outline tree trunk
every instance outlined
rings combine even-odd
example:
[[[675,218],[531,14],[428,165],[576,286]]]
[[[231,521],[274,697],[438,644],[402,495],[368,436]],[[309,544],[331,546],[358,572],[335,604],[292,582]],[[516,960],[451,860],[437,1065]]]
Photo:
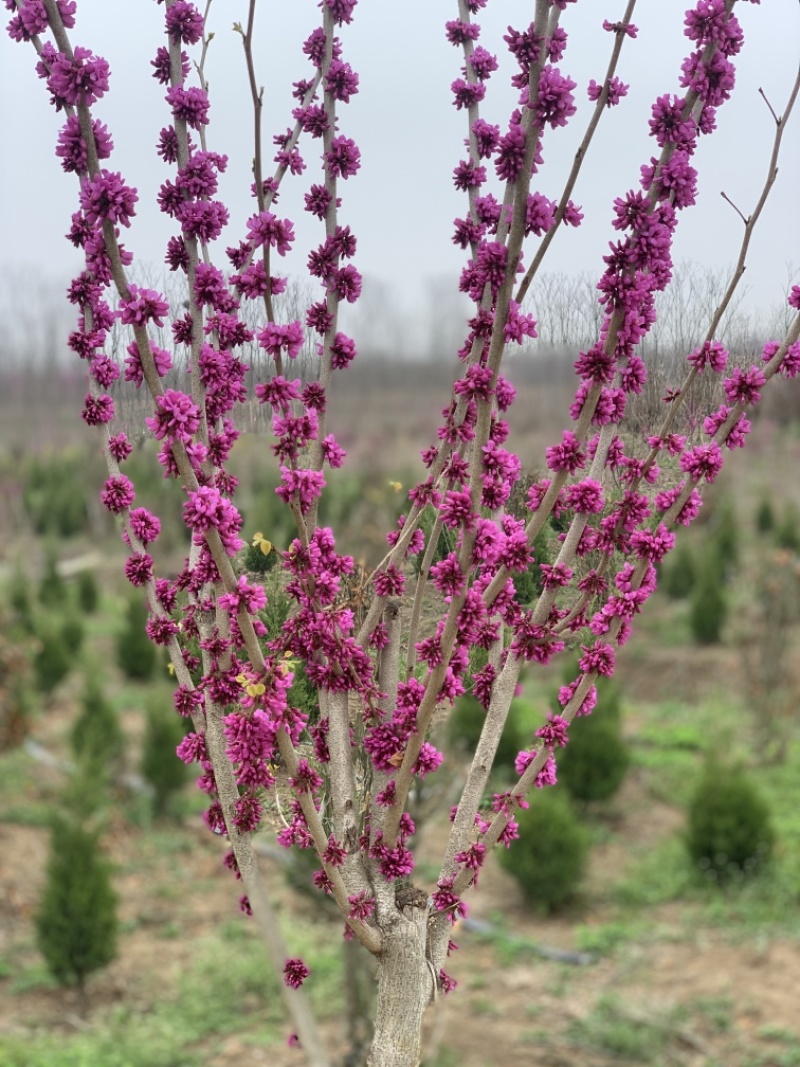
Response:
[[[374,1036],[367,1067],[418,1067],[421,1051],[421,1031],[424,1012],[433,995],[434,981],[431,965],[426,954],[427,928],[427,902],[406,905],[391,926],[383,931],[383,949],[379,958],[378,993]]]

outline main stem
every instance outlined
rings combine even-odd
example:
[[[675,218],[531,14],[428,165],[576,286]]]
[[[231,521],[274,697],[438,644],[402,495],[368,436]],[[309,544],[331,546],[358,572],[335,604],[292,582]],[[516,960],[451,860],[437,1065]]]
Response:
[[[397,912],[396,920],[383,933],[382,951],[379,958],[378,991],[374,1037],[367,1063],[368,1067],[419,1067],[421,1052],[421,1036],[423,1017],[435,989],[433,970],[426,953],[427,931],[427,902],[423,897],[420,903],[407,906]]]

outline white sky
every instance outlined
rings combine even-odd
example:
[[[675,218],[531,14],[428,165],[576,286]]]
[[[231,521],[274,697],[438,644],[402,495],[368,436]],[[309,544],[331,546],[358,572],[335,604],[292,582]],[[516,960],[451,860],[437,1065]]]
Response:
[[[444,41],[444,21],[458,16],[455,0],[360,1],[352,25],[341,28],[345,56],[361,77],[361,92],[341,108],[340,133],[354,137],[362,150],[362,171],[341,185],[343,223],[350,224],[359,240],[355,264],[366,277],[361,323],[367,331],[402,331],[407,349],[420,339],[419,323],[453,304],[464,254],[451,243],[453,217],[465,214],[466,197],[452,188],[451,170],[464,154],[465,114],[452,107],[449,84],[460,75],[461,53]],[[764,180],[774,125],[756,90],[762,86],[778,114],[783,111],[800,55],[800,7],[795,0],[763,0],[760,6],[738,2],[736,10],[745,32],[745,50],[736,58],[737,84],[733,98],[718,111],[718,132],[701,140],[695,161],[700,173],[700,204],[683,212],[673,256],[723,268],[737,256],[742,224],[719,194],[723,189],[747,216],[754,206]],[[1,130],[5,164],[0,171],[0,273],[58,287],[79,267],[78,255],[63,237],[78,199],[75,177],[63,173],[53,153],[61,118],[49,107],[46,86],[35,77],[33,48],[12,43],[4,34],[0,48]],[[657,150],[646,124],[655,96],[677,91],[680,62],[691,44],[682,35],[684,2],[640,0],[634,20],[641,29],[637,41],[626,41],[618,73],[632,88],[620,105],[606,113],[574,195],[587,216],[579,230],[562,228],[544,265],[547,270],[600,272],[608,241],[616,236],[610,225],[612,200],[638,184],[639,168]],[[72,41],[107,57],[111,67],[111,91],[97,106],[94,114],[110,127],[116,146],[109,164],[139,190],[138,215],[123,240],[141,263],[160,265],[173,225],[154,204],[158,186],[173,174],[152,149],[170,115],[148,65],[162,39],[163,6],[143,0],[80,0]],[[248,195],[253,123],[241,44],[231,25],[246,18],[247,0],[213,0],[209,24],[216,34],[206,63],[212,102],[209,147],[232,157],[219,192],[233,216],[217,247],[238,243],[254,205]],[[565,129],[546,132],[543,166],[532,187],[557,200],[589,113],[585,89],[590,78],[602,78],[613,39],[600,24],[621,17],[625,0],[580,0],[561,15],[571,41],[559,68],[577,82],[578,113]],[[786,288],[788,264],[800,267],[800,104],[787,131],[779,179],[754,240],[746,279],[752,307],[775,305]],[[316,4],[299,0],[262,0],[257,17],[257,75],[265,87],[264,139],[270,150],[272,135],[290,125],[290,82],[311,75],[311,65],[301,52],[301,43],[320,18]],[[533,16],[533,0],[493,0],[477,19],[484,28],[480,43],[499,56],[502,68],[491,79],[482,116],[505,129],[514,98],[507,82],[512,69],[502,36],[508,25],[526,26]],[[277,212],[293,219],[298,237],[295,254],[279,266],[302,275],[307,251],[322,239],[322,225],[302,211],[302,195],[318,177],[319,141],[300,143],[309,169],[297,179],[287,175]],[[490,181],[483,190],[499,193]]]

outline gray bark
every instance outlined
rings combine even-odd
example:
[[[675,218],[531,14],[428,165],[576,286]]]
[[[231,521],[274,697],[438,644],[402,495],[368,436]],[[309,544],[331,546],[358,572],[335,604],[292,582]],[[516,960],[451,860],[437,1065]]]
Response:
[[[378,994],[374,1038],[368,1061],[368,1067],[418,1067],[421,1053],[421,1031],[424,1012],[434,993],[434,972],[426,954],[428,916],[427,903],[418,898],[397,912],[397,918],[388,929],[383,930],[383,947],[379,959]]]

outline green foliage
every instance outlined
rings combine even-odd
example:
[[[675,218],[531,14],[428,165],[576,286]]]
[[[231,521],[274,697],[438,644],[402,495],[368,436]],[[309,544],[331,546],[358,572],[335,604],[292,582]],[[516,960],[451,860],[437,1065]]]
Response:
[[[88,525],[88,515],[83,458],[79,456],[51,456],[33,459],[24,472],[25,485],[23,493],[23,500],[25,508],[37,535],[64,538],[74,536],[86,530]]]
[[[706,645],[718,643],[721,638],[721,633],[727,617],[728,603],[724,588],[722,575],[719,567],[715,562],[715,553],[712,551],[707,558],[701,572],[692,597],[690,615],[690,625],[692,634],[696,642]]]
[[[775,542],[778,547],[796,553],[800,553],[800,523],[795,506],[790,503],[787,507],[782,520],[775,533]]]
[[[51,693],[70,671],[72,662],[61,631],[49,624],[39,632],[39,647],[33,660],[34,674],[37,687],[43,693]]]
[[[30,580],[24,569],[18,566],[13,572],[8,589],[8,603],[11,613],[10,623],[28,633],[35,633],[35,622],[31,592],[31,585]]]
[[[740,769],[710,762],[690,802],[686,844],[690,859],[700,870],[716,881],[723,882],[754,873],[769,861],[774,843],[774,835],[769,808],[752,783]]]
[[[93,614],[99,606],[99,587],[93,570],[87,569],[79,572],[76,585],[78,605],[81,611],[87,614]]]
[[[58,816],[53,819],[49,859],[44,890],[36,917],[37,945],[45,959],[49,971],[59,983],[67,985],[76,984],[82,989],[88,975],[110,963],[116,956],[117,917],[116,912],[117,897],[112,888],[108,866],[99,853],[97,834],[68,819]]]
[[[696,581],[696,569],[695,556],[686,541],[680,540],[674,552],[668,556],[663,572],[660,587],[671,599],[682,599],[688,597],[691,593]]]
[[[45,557],[44,566],[39,586],[38,599],[43,606],[52,607],[59,607],[65,603],[68,595],[66,584],[58,571],[58,558],[55,552],[50,548]]]
[[[188,767],[176,756],[176,748],[184,736],[184,722],[172,709],[171,700],[155,692],[148,701],[146,709],[146,728],[142,750],[141,773],[154,790],[153,807],[156,816],[163,816],[168,812],[173,795],[181,789],[188,779]]]
[[[738,565],[740,556],[739,547],[739,534],[735,511],[732,501],[726,500],[715,510],[712,528],[711,546],[716,555],[716,559],[711,558],[721,570],[723,579],[730,580]]]
[[[273,569],[279,556],[273,548],[267,555],[263,552],[259,544],[250,543],[245,551],[244,562],[244,567],[249,573],[262,575],[267,573]]]
[[[94,678],[87,678],[81,702],[81,711],[72,728],[70,742],[76,761],[113,770],[121,764],[125,746],[125,737],[120,724],[118,714],[106,697],[99,683]]]
[[[82,620],[80,616],[76,611],[72,610],[67,613],[63,619],[61,624],[60,631],[63,642],[71,656],[76,656],[82,648],[85,636],[85,628]]]
[[[630,762],[630,752],[622,736],[619,713],[611,701],[607,709],[599,705],[591,715],[574,719],[570,727],[568,744],[558,757],[558,777],[574,799],[584,803],[608,800],[617,792],[623,781]]]
[[[771,497],[764,497],[761,501],[757,510],[755,518],[756,529],[761,533],[769,533],[774,530],[776,523],[776,517]]]
[[[477,746],[486,716],[486,711],[477,699],[470,694],[465,694],[457,699],[447,724],[448,736],[452,746],[463,753],[471,756]],[[515,699],[511,704],[508,715],[498,746],[493,767],[493,774],[509,777],[513,771],[515,760],[520,750],[525,747],[525,738],[521,724],[521,719],[524,715],[523,702]]]
[[[151,678],[155,670],[157,659],[157,650],[146,634],[145,628],[148,616],[147,607],[142,597],[137,596],[130,599],[127,607],[125,628],[117,634],[117,661],[120,668],[128,678],[143,681]]]
[[[544,912],[554,911],[565,904],[575,895],[586,868],[589,845],[587,833],[578,820],[566,796],[550,787],[531,797],[530,807],[518,813],[519,839],[507,850],[501,850],[499,857],[501,865],[517,879],[527,901]]]

